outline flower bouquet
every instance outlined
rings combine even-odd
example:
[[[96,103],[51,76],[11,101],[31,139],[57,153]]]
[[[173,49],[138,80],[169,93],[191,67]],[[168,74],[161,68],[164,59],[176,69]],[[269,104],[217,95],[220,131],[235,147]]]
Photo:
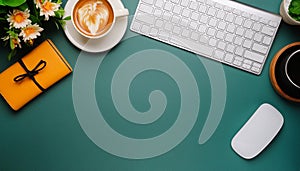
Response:
[[[16,55],[17,51],[24,47],[31,47],[34,45],[35,41],[41,34],[44,30],[43,25],[46,22],[51,22],[55,24],[57,28],[64,27],[65,21],[70,19],[70,17],[63,18],[64,14],[64,10],[61,6],[61,0],[0,0],[0,25],[1,23],[0,31],[0,35],[4,46],[9,45],[10,49],[8,56],[9,60]]]

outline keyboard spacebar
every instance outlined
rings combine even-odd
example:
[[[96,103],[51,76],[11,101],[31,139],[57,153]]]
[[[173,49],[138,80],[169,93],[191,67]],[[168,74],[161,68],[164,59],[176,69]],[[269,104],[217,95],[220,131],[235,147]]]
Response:
[[[203,54],[208,56],[212,56],[214,50],[215,49],[209,46],[203,45],[203,44],[192,41],[176,36],[172,35],[170,38],[170,42],[175,44],[186,48],[198,54]]]

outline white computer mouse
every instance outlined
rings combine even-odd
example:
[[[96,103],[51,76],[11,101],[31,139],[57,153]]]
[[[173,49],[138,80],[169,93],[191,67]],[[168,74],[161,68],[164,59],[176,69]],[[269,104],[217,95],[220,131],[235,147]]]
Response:
[[[273,139],[275,137],[282,127],[284,122],[284,119],[280,112],[270,104],[265,103],[260,106],[245,124],[237,133],[233,138],[231,142],[232,149],[240,156],[246,159],[251,159],[258,155]]]

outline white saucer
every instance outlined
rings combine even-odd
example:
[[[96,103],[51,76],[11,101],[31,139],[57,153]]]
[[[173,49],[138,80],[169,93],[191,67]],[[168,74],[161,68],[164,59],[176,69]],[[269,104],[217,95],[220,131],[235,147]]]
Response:
[[[103,52],[109,50],[119,43],[126,31],[128,23],[128,16],[123,16],[125,17],[120,17],[116,19],[116,22],[113,29],[111,30],[109,34],[104,37],[97,39],[89,39],[84,37],[77,32],[73,26],[71,21],[67,21],[66,24],[64,31],[67,37],[71,42],[73,44],[80,49],[87,52],[91,52],[94,53],[99,52]],[[71,16],[72,7],[73,5],[77,0],[68,0],[65,6],[65,17],[67,16]],[[113,2],[115,7],[120,8],[125,8],[120,0],[115,0],[111,2]]]

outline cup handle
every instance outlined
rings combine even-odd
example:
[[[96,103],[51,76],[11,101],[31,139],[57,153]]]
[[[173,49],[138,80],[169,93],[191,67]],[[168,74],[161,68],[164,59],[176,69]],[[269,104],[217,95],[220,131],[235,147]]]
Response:
[[[127,15],[129,15],[129,13],[128,9],[124,8],[125,9],[117,9],[114,13],[115,17],[129,16]]]

